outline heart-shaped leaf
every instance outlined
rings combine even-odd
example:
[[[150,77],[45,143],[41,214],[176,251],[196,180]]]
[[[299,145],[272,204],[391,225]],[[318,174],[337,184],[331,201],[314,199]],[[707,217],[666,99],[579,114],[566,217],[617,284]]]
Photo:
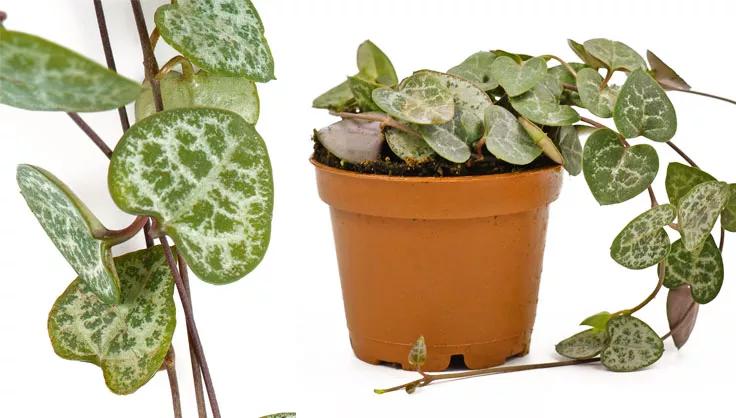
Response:
[[[578,113],[569,106],[559,104],[560,96],[562,92],[561,86],[553,76],[547,76],[531,90],[519,96],[510,98],[510,102],[514,109],[527,118],[536,123],[549,126],[562,126],[571,125],[580,120]]]
[[[630,372],[647,367],[656,362],[662,355],[664,351],[663,342],[656,333],[646,323],[632,316],[620,316],[609,320],[608,325],[608,334],[610,339],[608,345],[601,354],[601,362],[608,370],[619,372]]]
[[[587,52],[584,46],[571,39],[568,39],[568,45],[579,58],[587,65],[595,69],[606,67],[606,64],[605,64]]]
[[[338,112],[346,111],[356,106],[355,101],[349,80],[347,80],[324,93],[315,99],[312,104],[313,108],[327,109]]]
[[[616,101],[617,92],[612,88],[603,85],[603,78],[596,70],[589,68],[584,68],[578,72],[577,79],[577,88],[583,105],[592,113],[597,116],[605,118],[611,117],[613,108]]]
[[[444,125],[420,125],[418,127],[423,138],[428,145],[438,154],[442,157],[452,162],[459,163],[463,163],[469,159],[471,154],[470,149],[467,143],[454,134],[452,127]]]
[[[265,82],[274,79],[274,65],[272,56],[264,34],[264,28],[257,11],[250,0],[178,0],[176,3],[159,7],[155,13],[155,21],[161,37],[200,68],[214,74],[245,77],[254,81]]]
[[[689,286],[685,285],[674,289],[669,290],[667,300],[667,311],[668,321],[672,338],[675,344],[678,349],[682,348],[688,340],[693,330],[696,323],[699,310],[699,304],[693,300],[691,291]]]
[[[601,353],[606,346],[608,339],[607,331],[595,329],[588,329],[572,336],[558,343],[555,348],[560,355],[573,359],[587,359],[592,358]]]
[[[49,315],[48,324],[49,335],[55,352],[63,358],[93,363],[101,368],[108,388],[118,394],[130,394],[148,382],[160,368],[170,346],[176,323],[176,309],[173,298],[174,283],[161,247],[157,246],[114,258],[119,273],[122,291],[120,303],[111,306],[102,300],[80,279],[75,280],[56,301]]]
[[[354,76],[348,78],[348,82],[357,106],[361,112],[373,112],[382,110],[373,102],[372,95],[374,90],[382,86],[372,81],[367,80],[358,75]]]
[[[554,78],[561,87],[563,83],[574,86],[577,84],[576,75],[573,75],[565,65],[558,65],[548,69],[548,74]],[[560,99],[560,104],[569,105],[574,105],[580,107],[584,107],[581,100],[578,92],[570,89],[564,89]],[[576,72],[588,67],[585,64],[572,62],[573,63],[568,63]]]
[[[619,140],[616,133],[608,129],[599,129],[592,133],[584,146],[583,155],[583,171],[590,190],[598,202],[602,205],[621,203],[634,197],[646,190],[656,176],[659,168],[659,160],[656,150],[648,144],[641,144],[626,148]]]
[[[236,114],[225,110],[204,108],[187,108],[161,112],[143,120],[129,129],[118,144],[113,154],[108,177],[109,186],[114,202],[127,213],[156,216],[160,229],[171,236],[197,276],[210,283],[222,284],[234,281],[244,276],[258,264],[264,255],[269,242],[273,202],[273,187],[270,163],[265,144],[253,127]]]
[[[717,180],[709,174],[699,169],[675,162],[668,164],[666,176],[665,185],[669,200],[673,205],[678,206],[680,199],[686,195],[692,188],[699,184],[710,181]]]
[[[608,311],[604,311],[589,317],[582,321],[580,325],[586,325],[591,327],[595,330],[602,331],[606,331],[608,322],[612,316]]]
[[[352,119],[346,119],[335,123],[318,131],[316,137],[323,146],[333,154],[342,160],[354,163],[360,163],[366,161],[373,161],[379,158],[384,140],[380,122],[371,122]]]
[[[540,127],[523,117],[519,117],[518,120],[520,124],[524,129],[535,144],[542,149],[542,152],[550,158],[550,159],[558,164],[563,164],[564,160],[562,155],[554,143]]]
[[[447,71],[450,74],[463,78],[476,84],[481,89],[485,91],[493,90],[499,86],[491,71],[491,66],[496,57],[494,53],[486,51],[480,51],[470,56],[460,64]]]
[[[647,53],[647,59],[654,77],[664,89],[683,90],[690,90],[691,86],[683,79],[670,67],[666,64],[656,55],[652,52],[648,50]]]
[[[508,96],[512,97],[520,95],[530,90],[538,84],[544,77],[547,72],[546,61],[541,57],[532,58],[519,64],[513,59],[507,56],[498,56],[492,63],[490,68],[492,76],[504,89]]]
[[[579,175],[582,171],[582,145],[579,138],[578,129],[574,126],[563,126],[560,129],[555,141],[554,141],[563,158],[563,165],[567,172],[573,176]]]
[[[726,230],[732,232],[736,232],[736,184],[730,184],[729,187],[730,192],[730,196],[727,204],[722,213],[721,218],[721,226]]]
[[[515,116],[508,110],[500,106],[493,105],[487,108],[485,116],[485,124],[486,128],[485,141],[486,147],[491,154],[500,159],[516,165],[525,165],[530,163],[538,157],[542,153],[542,149],[530,138],[526,131],[520,124]]]
[[[658,142],[666,142],[674,136],[677,128],[677,120],[675,110],[671,102],[662,88],[650,75],[643,70],[638,70],[631,73],[621,89],[615,104],[613,114],[615,124],[619,131],[627,138],[642,136]]]
[[[189,78],[172,71],[160,81],[160,85],[164,108],[168,110],[187,107],[208,107],[229,110],[238,114],[251,124],[255,124],[259,116],[259,98],[255,83],[243,77],[226,77],[209,74],[201,70]],[[135,103],[136,121],[154,114],[156,110],[150,83],[145,82],[143,91]]]
[[[713,300],[719,293],[724,279],[724,268],[721,253],[713,237],[709,236],[702,247],[694,252],[688,251],[684,246],[681,240],[676,241],[672,246],[671,251],[667,258],[664,285],[672,290],[686,284],[690,285],[693,299],[700,304],[706,304]]]
[[[605,67],[611,70],[626,70],[624,71],[646,70],[646,64],[644,60],[638,53],[628,46],[620,42],[600,38],[584,41],[584,50],[591,56],[603,63]]]
[[[28,205],[51,240],[77,273],[90,291],[94,292],[103,302],[111,304],[119,302],[120,297],[120,284],[110,250],[112,243],[95,237],[104,235],[106,230],[99,221],[68,187],[50,173],[42,169],[28,165],[20,165],[17,170],[17,182]]]
[[[679,201],[678,210],[678,217],[679,229],[684,246],[687,251],[694,251],[700,247],[710,235],[715,223],[729,200],[730,193],[728,184],[715,181],[709,181],[695,186]]]
[[[373,81],[385,86],[394,86],[399,82],[393,65],[388,57],[374,44],[369,40],[367,40],[359,46],[357,53],[357,64],[360,76],[364,79]]]
[[[386,87],[374,89],[372,95],[372,99],[379,108],[391,116],[413,123],[425,125],[430,125],[446,123],[452,119],[455,112],[453,96],[441,80],[428,71],[416,73],[402,81],[397,90]]]
[[[392,128],[387,128],[384,133],[385,139],[391,149],[395,154],[409,165],[423,163],[431,160],[435,153],[433,149],[429,146],[423,138]]]
[[[625,227],[618,235],[613,242],[610,253],[612,258],[620,264],[631,269],[641,269],[653,266],[665,259],[670,250],[670,240],[663,227],[671,223],[675,218],[675,207],[669,204],[664,204],[653,208],[638,216]]]
[[[141,90],[139,85],[76,53],[56,44],[33,35],[0,29],[0,103],[24,109],[75,112],[93,112],[114,109],[134,101]]]

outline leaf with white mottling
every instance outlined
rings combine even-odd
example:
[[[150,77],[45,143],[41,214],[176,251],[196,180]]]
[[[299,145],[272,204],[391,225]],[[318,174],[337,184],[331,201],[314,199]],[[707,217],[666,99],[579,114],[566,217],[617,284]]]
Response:
[[[422,136],[428,145],[440,156],[452,162],[458,163],[462,163],[468,160],[471,154],[468,144],[462,139],[455,135],[453,131],[445,125],[419,125],[418,128]]]
[[[348,82],[357,106],[361,112],[372,112],[381,110],[374,102],[372,98],[372,94],[374,90],[382,86],[374,82],[365,79],[359,75],[348,77]]]
[[[447,71],[448,74],[454,75],[463,78],[476,84],[481,89],[485,91],[490,91],[500,86],[493,76],[490,68],[496,56],[493,52],[481,51],[472,55],[466,59],[460,64]]]
[[[160,82],[160,86],[164,109],[169,110],[188,107],[208,107],[229,110],[238,114],[251,124],[255,124],[259,116],[259,98],[255,82],[242,77],[230,77],[215,75],[200,71],[188,78],[177,72],[171,71]],[[154,114],[156,110],[150,83],[144,82],[143,91],[136,101],[135,106],[136,121]]]
[[[722,213],[721,218],[721,226],[726,230],[732,232],[736,232],[736,184],[730,184],[729,186],[730,196],[727,204]]]
[[[653,266],[665,259],[670,250],[670,241],[666,231],[663,227],[670,224],[675,218],[675,207],[669,204],[664,204],[653,208],[638,216],[625,227],[614,240],[610,250],[611,257],[621,265],[631,269],[641,269]]]
[[[648,144],[641,144],[629,147],[624,147],[619,140],[616,133],[608,129],[598,129],[588,138],[583,151],[583,171],[590,190],[598,202],[602,205],[621,203],[634,197],[646,190],[656,177],[659,167],[659,160],[656,150]]]
[[[410,365],[415,366],[417,370],[421,369],[425,362],[427,357],[427,348],[425,340],[423,336],[420,336],[413,345],[408,355],[408,361]]]
[[[176,323],[176,309],[173,298],[174,282],[161,247],[157,246],[114,258],[120,275],[121,289],[121,299],[119,303],[110,305],[99,299],[80,278],[75,280],[56,301],[49,315],[48,324],[49,336],[56,354],[66,359],[93,363],[101,368],[108,388],[118,394],[130,394],[148,382],[160,368],[170,346]]]
[[[611,117],[613,108],[616,101],[617,92],[608,86],[605,86],[601,89],[603,78],[595,69],[585,68],[578,72],[577,79],[577,88],[583,105],[592,113],[597,116],[605,118]]]
[[[433,149],[429,146],[423,138],[392,128],[386,128],[384,133],[385,139],[392,151],[400,158],[408,164],[415,164],[427,162],[436,154]]]
[[[578,130],[575,126],[562,126],[554,142],[563,157],[563,165],[567,172],[573,176],[576,176],[582,172],[582,145],[579,137]]]
[[[699,169],[679,163],[673,162],[668,165],[666,176],[665,185],[669,200],[673,205],[677,206],[681,198],[685,196],[692,188],[702,183],[716,180],[713,176]]]
[[[554,143],[541,128],[523,117],[519,116],[518,120],[520,124],[524,129],[535,144],[542,149],[543,153],[556,163],[560,164],[564,164],[564,158]]]
[[[270,162],[265,144],[253,127],[236,114],[225,110],[202,108],[187,108],[161,112],[139,122],[127,131],[114,151],[108,176],[109,186],[114,202],[127,213],[157,217],[162,232],[169,234],[177,244],[180,251],[198,277],[210,283],[223,284],[237,280],[255,268],[264,255],[269,242],[273,203],[273,186]]]
[[[493,105],[486,110],[485,121],[486,128],[485,141],[486,147],[491,154],[500,159],[516,165],[525,165],[530,163],[538,157],[542,153],[542,149],[532,140],[513,114],[506,109],[500,106]]]
[[[139,85],[78,54],[59,45],[33,35],[0,29],[0,102],[15,107],[32,110],[64,111],[69,112],[92,112],[108,110],[123,106],[135,100],[141,90]]]
[[[155,22],[161,36],[169,44],[199,67],[214,74],[246,77],[254,81],[265,82],[274,79],[274,64],[270,49],[264,34],[264,28],[257,11],[250,0],[179,0],[174,4],[160,6],[155,13]]]
[[[619,70],[634,71],[639,69],[646,70],[646,64],[644,60],[638,53],[628,46],[620,42],[600,38],[588,40],[583,44],[586,52],[591,56],[603,63],[605,67],[611,70]]]
[[[670,67],[665,63],[656,55],[652,52],[648,50],[647,53],[647,59],[651,68],[651,70],[655,78],[663,88],[667,89],[682,90],[690,90],[691,86],[683,79]]]
[[[548,75],[552,76],[561,86],[563,83],[575,86],[576,84],[576,76],[571,73],[565,65],[558,65],[548,69]],[[580,107],[584,107],[581,100],[578,92],[570,89],[564,89],[560,99],[560,104],[569,105],[574,105]],[[567,64],[572,67],[575,71],[579,71],[584,68],[588,68],[585,64],[572,62]]]
[[[613,117],[617,128],[627,139],[642,136],[658,142],[666,142],[674,136],[677,128],[677,119],[674,107],[661,86],[648,74],[643,70],[637,70],[630,74],[620,91],[613,110]]]
[[[286,413],[278,413],[265,416],[261,417],[262,418],[294,418],[297,416],[296,413],[288,412]]]
[[[493,61],[490,68],[492,76],[504,89],[509,97],[517,96],[530,90],[540,82],[541,82],[547,72],[546,62],[542,57],[536,57],[519,64],[511,58],[507,56],[500,56]]]
[[[373,43],[369,39],[360,45],[357,52],[357,65],[359,70],[359,74],[362,78],[373,81],[384,86],[392,86],[398,84],[398,79],[393,65],[388,57]]]
[[[672,338],[675,345],[678,349],[682,348],[688,340],[693,330],[696,323],[699,310],[699,304],[693,300],[691,291],[689,286],[685,285],[674,289],[669,290],[666,305],[668,322]]]
[[[339,112],[345,111],[355,106],[355,99],[350,85],[350,81],[347,80],[336,86],[314,99],[312,105],[314,108],[327,109]]]
[[[580,120],[579,114],[570,106],[558,104],[562,91],[561,87],[554,76],[546,76],[533,89],[519,96],[510,98],[510,102],[514,109],[527,118],[536,123],[549,126],[564,126],[571,125]]]
[[[386,87],[378,88],[372,91],[372,99],[378,107],[389,115],[408,122],[425,125],[441,124],[450,121],[453,117],[455,112],[453,94],[445,87],[444,83],[431,73],[424,71],[415,74],[403,80],[396,90]]]
[[[17,170],[17,182],[28,205],[51,240],[87,286],[106,303],[117,303],[120,298],[120,284],[110,250],[112,243],[95,237],[103,235],[107,231],[99,221],[68,187],[50,173],[40,168],[28,165],[20,165]]]
[[[595,69],[601,68],[606,66],[605,64],[587,52],[584,46],[571,39],[568,39],[568,45],[579,58],[587,65]]]
[[[608,370],[619,372],[630,372],[647,367],[656,362],[662,355],[664,351],[664,346],[662,341],[656,333],[646,323],[632,316],[620,316],[609,320],[607,329],[610,340],[608,345],[601,354],[601,362]]]
[[[674,289],[686,284],[690,285],[693,299],[700,304],[706,304],[713,300],[719,293],[724,279],[724,268],[721,253],[713,237],[709,236],[702,247],[694,252],[688,251],[684,246],[681,240],[676,241],[673,245],[670,253],[667,258],[664,284],[667,288]]]
[[[363,121],[354,119],[344,119],[318,131],[316,137],[323,146],[334,155],[343,160],[354,163],[360,163],[366,161],[373,161],[379,158],[384,140],[380,122]]]
[[[587,359],[595,357],[605,349],[608,340],[608,336],[606,330],[588,329],[572,336],[558,343],[555,348],[560,355],[573,359]]]
[[[684,246],[689,251],[694,251],[700,247],[709,236],[718,218],[728,202],[730,193],[728,184],[715,181],[709,181],[695,186],[679,201],[678,210],[678,219],[679,229]]]

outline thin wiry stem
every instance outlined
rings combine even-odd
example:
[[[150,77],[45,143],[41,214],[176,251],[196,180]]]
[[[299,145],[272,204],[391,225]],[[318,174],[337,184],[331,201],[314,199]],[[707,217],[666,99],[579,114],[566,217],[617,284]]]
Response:
[[[682,149],[677,146],[671,141],[668,141],[665,143],[669,146],[679,155],[693,167],[695,168],[699,168],[699,167]]]
[[[174,418],[182,418],[181,398],[180,395],[177,374],[176,369],[175,354],[173,346],[171,346],[165,358],[164,363],[169,381],[174,414]]]
[[[196,353],[193,347],[193,336],[188,330],[187,333],[189,342],[191,365],[193,377],[196,403],[197,404],[198,418],[206,418],[207,414],[203,388],[202,383],[202,373],[200,365],[197,359]],[[188,269],[185,261],[181,255],[177,255],[177,260],[181,277],[191,304],[191,292],[189,284]]]
[[[93,142],[109,159],[112,155],[112,151],[109,147],[91,127],[75,112],[67,112],[67,114],[77,125]]]
[[[117,72],[114,57],[112,50],[110,39],[103,7],[101,0],[94,0],[94,4],[99,31],[104,53],[105,55],[107,65],[110,70]],[[123,106],[117,109],[123,132],[130,128],[130,124],[125,106]]]
[[[727,98],[707,93],[693,90],[675,88],[669,87],[668,90],[698,95],[711,98],[722,101],[732,104],[736,105],[736,100],[734,100]]]

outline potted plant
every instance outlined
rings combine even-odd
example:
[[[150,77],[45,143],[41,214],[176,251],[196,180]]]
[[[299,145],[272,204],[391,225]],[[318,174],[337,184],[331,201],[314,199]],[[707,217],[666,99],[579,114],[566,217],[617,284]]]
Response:
[[[144,58],[146,78],[143,86],[116,73],[102,2],[94,2],[108,69],[51,41],[5,28],[6,14],[0,11],[0,103],[29,110],[66,112],[111,162],[107,177],[111,196],[120,209],[136,217],[122,230],[108,230],[64,183],[45,169],[25,164],[18,167],[17,180],[22,194],[41,226],[78,275],[53,305],[48,320],[48,331],[54,351],[62,358],[92,363],[100,367],[107,387],[118,395],[132,394],[162,370],[167,371],[175,417],[182,416],[172,336],[177,323],[174,293],[176,289],[184,311],[199,417],[207,417],[205,394],[214,417],[222,416],[194,317],[188,281],[188,266],[202,281],[223,285],[240,279],[258,265],[268,247],[272,214],[273,185],[267,147],[254,126],[258,116],[258,98],[255,83],[273,80],[273,62],[256,9],[249,0],[235,2],[183,0],[157,8],[154,31],[150,36],[139,0],[130,0]],[[112,151],[78,113],[118,109],[123,135]],[[146,248],[113,258],[111,248],[136,236],[143,229]],[[160,36],[181,53],[160,68],[153,53]],[[136,122],[131,127],[125,105],[136,101]],[[226,37],[230,45],[213,50],[211,40]],[[182,74],[173,71],[176,65],[182,67]]]
[[[663,354],[662,340],[671,336],[679,348],[685,343],[694,325],[698,307],[715,299],[723,280],[722,248],[726,230],[736,231],[736,185],[720,182],[700,169],[673,141],[677,125],[675,110],[665,90],[691,93],[734,101],[695,91],[653,53],[647,52],[648,62],[624,43],[603,39],[592,39],[581,44],[568,41],[581,62],[567,62],[554,55],[531,56],[499,50],[478,52],[446,72],[420,70],[399,82],[390,59],[369,40],[357,49],[358,73],[313,101],[315,107],[326,109],[343,120],[315,132],[313,161],[320,196],[330,207],[350,339],[356,356],[371,363],[394,363],[422,373],[421,379],[385,391],[404,389],[410,392],[435,380],[599,361],[613,371],[633,371],[652,365]],[[621,203],[648,191],[652,206],[624,227],[609,249],[614,260],[628,269],[657,268],[655,290],[634,308],[596,314],[581,323],[590,328],[557,344],[557,351],[571,360],[545,364],[494,368],[508,358],[528,352],[542,266],[548,205],[558,197],[563,169],[573,176],[583,173],[594,198],[602,205]],[[661,338],[646,323],[634,316],[665,287],[669,289],[667,313],[671,330]],[[651,187],[660,165],[653,141],[673,148],[688,164],[670,163],[665,180],[669,203],[659,202]],[[441,374],[425,373],[447,369],[453,356],[462,356],[468,372]],[[720,218],[720,246],[710,234]],[[668,229],[681,238],[672,243]],[[614,76],[624,84],[613,85]]]

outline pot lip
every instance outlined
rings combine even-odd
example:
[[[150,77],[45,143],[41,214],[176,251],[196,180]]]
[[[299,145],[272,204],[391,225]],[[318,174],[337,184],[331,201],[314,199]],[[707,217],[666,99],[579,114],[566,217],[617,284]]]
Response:
[[[550,166],[517,172],[507,173],[464,176],[433,177],[413,176],[392,176],[380,174],[370,174],[362,173],[331,167],[317,161],[313,156],[308,159],[312,165],[319,170],[332,174],[354,179],[371,180],[401,183],[468,183],[499,180],[511,178],[520,178],[526,176],[532,176],[549,172],[561,172],[563,166],[558,164]]]

